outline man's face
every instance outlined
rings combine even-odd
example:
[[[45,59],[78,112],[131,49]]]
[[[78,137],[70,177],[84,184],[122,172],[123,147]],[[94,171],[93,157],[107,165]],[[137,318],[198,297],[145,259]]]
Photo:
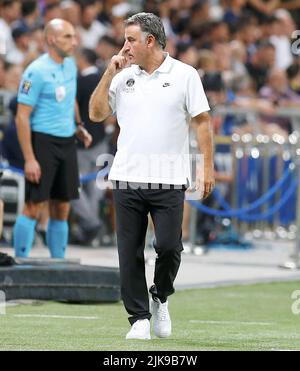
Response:
[[[56,35],[54,37],[53,45],[56,51],[60,56],[64,58],[73,55],[73,54],[78,43],[74,28],[70,25],[66,24],[61,30],[56,31]]]
[[[80,25],[81,21],[81,11],[79,3],[71,2],[70,3],[66,2],[66,4],[62,9],[63,16],[62,18],[66,20],[70,23],[76,26]]]
[[[142,67],[148,55],[149,49],[147,46],[147,39],[143,33],[138,25],[131,25],[125,28],[125,39],[124,50],[131,64],[136,64]]]
[[[283,93],[287,90],[288,86],[288,83],[286,75],[284,71],[277,70],[279,71],[274,71],[270,76],[269,80],[269,84],[273,89],[275,91],[279,93]]]
[[[275,49],[271,47],[264,47],[266,48],[262,48],[260,55],[261,55],[261,61],[263,65],[267,67],[271,67],[274,65],[275,61]]]
[[[21,7],[21,2],[17,1],[14,1],[11,5],[6,7],[6,15],[7,17],[11,22],[16,20],[20,17]]]
[[[114,54],[115,55],[117,52],[116,47],[108,42],[104,41],[100,41],[97,46],[96,49],[97,54],[105,61],[110,60]]]
[[[82,17],[82,22],[85,27],[90,27],[97,17],[98,11],[96,3],[91,5],[89,5],[85,6]]]

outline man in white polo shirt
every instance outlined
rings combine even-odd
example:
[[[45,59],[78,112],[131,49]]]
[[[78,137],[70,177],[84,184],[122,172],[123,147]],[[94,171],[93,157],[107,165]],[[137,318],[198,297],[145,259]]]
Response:
[[[204,160],[204,180],[198,180],[196,186],[202,187],[204,198],[210,193],[214,186],[213,151],[212,130],[208,113],[209,107],[198,73],[194,68],[172,58],[165,52],[166,38],[161,20],[152,13],[138,13],[125,21],[125,43],[118,55],[113,56],[109,65],[90,100],[90,119],[99,123],[112,113],[116,115],[120,128],[117,151],[109,177],[115,186],[113,192],[115,205],[122,298],[132,326],[125,338],[130,339],[150,339],[150,319],[152,314],[154,334],[159,337],[167,337],[171,335],[171,320],[169,315],[167,297],[174,292],[173,284],[179,268],[182,248],[181,231],[184,197],[190,178],[188,129],[192,117],[198,125],[197,137]],[[154,284],[150,289],[152,299],[150,311],[145,273],[144,250],[149,212],[152,218],[155,229],[155,248],[157,255],[154,278]]]

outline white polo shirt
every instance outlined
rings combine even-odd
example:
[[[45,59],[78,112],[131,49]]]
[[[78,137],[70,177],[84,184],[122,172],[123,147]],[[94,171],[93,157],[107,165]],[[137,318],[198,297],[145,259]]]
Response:
[[[161,66],[150,75],[136,65],[124,69],[113,78],[109,92],[109,103],[112,110],[116,115],[120,129],[117,146],[117,152],[109,176],[109,180],[149,183],[176,184],[186,184],[190,179],[189,144],[189,125],[191,118],[196,116],[203,112],[210,110],[198,72],[192,67],[177,60],[164,53],[166,57]]]

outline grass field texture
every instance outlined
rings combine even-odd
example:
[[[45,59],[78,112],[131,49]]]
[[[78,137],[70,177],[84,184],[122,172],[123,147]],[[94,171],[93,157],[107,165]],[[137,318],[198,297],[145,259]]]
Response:
[[[300,310],[300,303],[291,297],[293,292],[300,289],[300,282],[287,282],[283,283],[261,284],[246,286],[237,286],[179,291],[169,298],[169,305],[173,326],[173,335],[167,339],[159,339],[152,336],[152,340],[147,341],[125,340],[125,336],[130,327],[127,321],[127,315],[121,303],[92,305],[88,304],[70,304],[51,302],[38,302],[34,304],[23,304],[15,306],[7,306],[6,314],[0,315],[0,350],[103,350],[107,351],[118,350],[181,350],[261,350],[300,349],[300,314],[293,314],[292,307]]]

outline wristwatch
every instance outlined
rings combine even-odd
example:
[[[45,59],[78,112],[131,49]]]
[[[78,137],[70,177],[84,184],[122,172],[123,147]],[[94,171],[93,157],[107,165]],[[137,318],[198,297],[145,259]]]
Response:
[[[80,127],[85,127],[85,124],[82,120],[81,122],[77,122],[76,125],[77,127],[82,126]]]

